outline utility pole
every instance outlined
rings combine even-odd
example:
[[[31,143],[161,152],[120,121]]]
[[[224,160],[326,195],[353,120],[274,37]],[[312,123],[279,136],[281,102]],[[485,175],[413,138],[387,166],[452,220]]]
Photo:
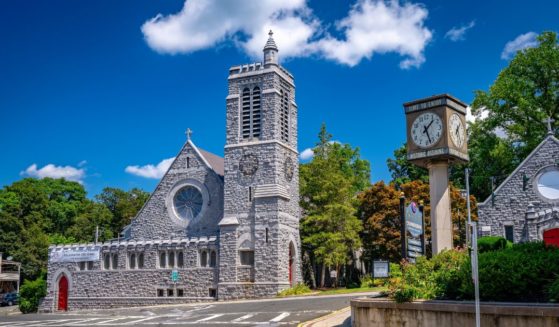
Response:
[[[402,260],[406,259],[407,257],[406,240],[406,236],[405,215],[405,197],[404,192],[401,192],[400,195],[400,204],[399,202],[400,211],[401,231],[400,229],[401,235],[401,252]]]

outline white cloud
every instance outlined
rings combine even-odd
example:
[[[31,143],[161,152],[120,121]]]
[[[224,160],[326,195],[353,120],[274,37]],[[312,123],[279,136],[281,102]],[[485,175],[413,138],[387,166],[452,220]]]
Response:
[[[445,35],[445,38],[447,38],[454,42],[459,41],[461,41],[465,39],[465,35],[467,31],[475,26],[475,21],[471,21],[471,22],[467,24],[460,27],[456,27],[456,26],[452,27]]]
[[[347,16],[334,24],[344,39],[340,39],[325,32],[325,25],[316,17],[307,5],[307,0],[238,0],[230,1],[208,0],[187,0],[180,12],[166,16],[159,14],[143,24],[142,31],[149,46],[160,53],[188,53],[213,47],[225,41],[232,41],[235,45],[254,58],[260,58],[267,38],[268,29],[272,29],[282,58],[301,57],[316,55],[350,66],[355,66],[364,58],[370,59],[374,53],[395,52],[406,58],[399,65],[404,68],[421,65],[425,60],[423,53],[425,47],[432,37],[432,32],[423,25],[428,13],[426,8],[418,4],[402,3],[396,0],[387,2],[379,0],[359,0],[350,10]]]
[[[475,115],[472,112],[472,108],[469,106],[467,106],[466,111],[466,121],[472,123],[473,123],[477,121],[482,121],[489,117],[489,110],[485,107],[480,108]],[[506,139],[508,138],[508,134],[504,128],[499,126],[496,126],[493,131],[497,137],[501,138],[502,139]]]
[[[67,180],[82,183],[85,176],[85,168],[77,168],[70,166],[57,166],[53,164],[48,164],[38,170],[37,164],[32,164],[24,171],[20,172],[20,175],[33,177],[41,179],[46,177],[55,178],[64,178]]]
[[[345,40],[340,40],[328,36],[322,40],[318,41],[319,47],[326,57],[351,66],[355,66],[364,58],[370,59],[374,53],[380,53],[395,52],[406,57],[399,65],[404,69],[420,66],[425,60],[423,53],[425,47],[432,37],[432,31],[422,26],[429,12],[421,5],[408,3],[402,5],[397,1],[388,2],[372,0],[359,0],[352,8],[347,17],[336,23],[338,28],[344,32]]]
[[[307,148],[301,152],[300,155],[300,159],[305,161],[308,160],[312,159],[314,155],[314,152],[312,148]]]
[[[506,43],[505,47],[501,55],[501,59],[507,60],[513,57],[517,52],[526,48],[535,47],[538,45],[537,37],[537,33],[533,32],[527,32],[529,33],[522,34],[513,40]]]
[[[125,172],[142,177],[147,178],[158,179],[162,178],[167,171],[171,165],[175,158],[176,157],[165,159],[160,162],[156,165],[149,164],[142,166],[135,165],[126,167]]]

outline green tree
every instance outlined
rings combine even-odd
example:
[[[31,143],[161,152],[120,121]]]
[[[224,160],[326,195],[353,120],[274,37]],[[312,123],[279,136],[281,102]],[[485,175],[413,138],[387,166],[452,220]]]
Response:
[[[392,182],[397,186],[416,180],[420,180],[424,182],[428,182],[429,175],[427,170],[413,164],[407,160],[407,148],[405,142],[402,146],[394,150],[394,158],[387,158],[387,165],[392,177]]]
[[[547,124],[543,121],[550,117],[556,121],[552,125],[554,133],[559,123],[559,49],[556,32],[545,32],[538,36],[538,46],[519,51],[506,68],[502,70],[488,91],[477,91],[472,106],[474,114],[487,113],[488,117],[470,126],[470,154],[473,180],[472,191],[479,198],[484,198],[491,193],[491,183],[488,177],[495,176],[498,182],[502,181],[542,140],[547,132]]]
[[[314,149],[314,158],[308,163],[301,165],[300,170],[301,204],[304,214],[301,224],[301,234],[304,251],[311,253],[311,260],[322,265],[320,287],[324,286],[326,267],[334,267],[339,274],[340,266],[347,264],[351,256],[352,251],[360,247],[359,233],[361,229],[361,223],[355,215],[356,203],[356,194],[369,185],[370,168],[367,161],[360,159],[358,148],[354,149],[349,145],[330,141],[332,137],[327,131],[323,123],[319,136],[319,141]]]
[[[110,223],[110,229],[118,234],[126,226],[130,224],[132,219],[133,219],[142,207],[149,197],[149,193],[137,188],[134,188],[129,191],[125,191],[121,189],[108,187],[103,189],[102,193],[101,193],[96,196],[96,200],[105,206],[112,214],[112,219]]]

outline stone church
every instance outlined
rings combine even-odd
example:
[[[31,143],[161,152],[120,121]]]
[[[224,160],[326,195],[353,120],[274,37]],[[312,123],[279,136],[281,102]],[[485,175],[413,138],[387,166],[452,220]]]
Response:
[[[539,240],[559,246],[559,140],[552,134],[551,129],[547,136],[508,177],[503,183],[496,188],[491,196],[478,205],[478,212],[480,228],[478,232],[483,236],[502,236],[515,243]]]
[[[263,50],[264,62],[230,67],[226,103],[226,140],[223,158],[198,148],[188,133],[186,142],[146,203],[118,240],[100,243],[49,246],[48,283],[47,297],[42,301],[40,310],[46,312],[77,309],[148,305],[275,296],[280,291],[302,281],[300,265],[298,152],[297,147],[297,109],[293,76],[278,63],[278,49],[271,34]]]

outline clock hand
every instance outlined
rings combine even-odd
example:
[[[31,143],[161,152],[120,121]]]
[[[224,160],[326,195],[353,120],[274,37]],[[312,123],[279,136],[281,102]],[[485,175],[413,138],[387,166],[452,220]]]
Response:
[[[427,136],[430,144],[431,142],[431,141],[428,131],[427,126],[424,126],[424,129],[423,134],[424,132]]]
[[[434,121],[432,118],[431,122],[425,127],[428,129]]]

